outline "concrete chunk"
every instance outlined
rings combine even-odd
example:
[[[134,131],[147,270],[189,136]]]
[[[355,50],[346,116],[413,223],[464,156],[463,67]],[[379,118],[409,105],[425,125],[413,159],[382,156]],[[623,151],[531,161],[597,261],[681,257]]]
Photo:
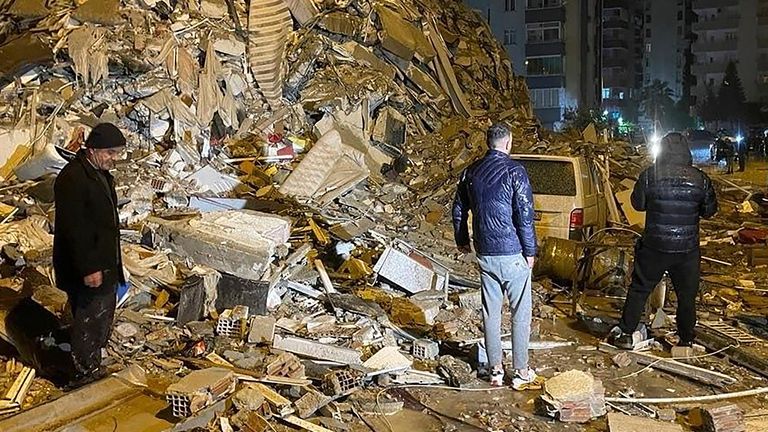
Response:
[[[150,227],[155,227],[156,239],[159,247],[168,247],[176,253],[191,258],[194,262],[244,279],[259,280],[269,264],[275,251],[276,246],[287,242],[290,235],[291,223],[288,219],[268,214],[247,210],[207,213],[198,218],[182,221],[174,221],[153,217],[147,220]]]
[[[274,337],[275,327],[276,321],[274,317],[270,316],[260,316],[258,315],[253,317],[247,341],[250,343],[262,344],[261,343],[271,344]]]
[[[344,364],[361,364],[360,352],[353,349],[332,346],[310,340],[290,336],[284,337],[279,335],[275,335],[273,343],[274,348],[293,353],[302,356],[323,360],[333,361]]]

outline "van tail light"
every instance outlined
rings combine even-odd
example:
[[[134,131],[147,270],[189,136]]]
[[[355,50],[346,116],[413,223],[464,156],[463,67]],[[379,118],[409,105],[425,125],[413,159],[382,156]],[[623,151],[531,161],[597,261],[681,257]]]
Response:
[[[584,223],[584,213],[583,209],[577,208],[572,211],[570,215],[570,222],[569,226],[571,230],[579,229],[583,227]]]

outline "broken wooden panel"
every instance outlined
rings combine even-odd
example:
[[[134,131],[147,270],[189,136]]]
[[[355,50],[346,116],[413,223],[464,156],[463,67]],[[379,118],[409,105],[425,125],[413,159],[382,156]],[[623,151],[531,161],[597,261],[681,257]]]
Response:
[[[336,130],[332,130],[322,136],[279,189],[281,194],[297,198],[312,199],[324,206],[351,189],[360,182],[368,177],[369,172],[365,162],[365,155],[342,142],[340,133]]]
[[[292,21],[290,12],[284,0],[252,0],[249,7],[248,20],[249,41],[248,54],[251,71],[259,86],[272,109],[278,109],[281,105],[284,75],[283,62],[288,35],[292,28]]]
[[[313,0],[284,0],[291,13],[298,23],[303,26],[309,23],[319,14],[319,10]]]

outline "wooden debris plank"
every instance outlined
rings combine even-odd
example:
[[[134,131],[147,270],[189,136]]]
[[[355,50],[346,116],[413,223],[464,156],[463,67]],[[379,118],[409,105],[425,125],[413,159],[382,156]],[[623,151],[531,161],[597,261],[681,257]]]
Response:
[[[297,426],[305,430],[312,432],[334,432],[329,429],[319,426],[307,421],[301,419],[293,415],[282,419],[286,422],[295,426]]]

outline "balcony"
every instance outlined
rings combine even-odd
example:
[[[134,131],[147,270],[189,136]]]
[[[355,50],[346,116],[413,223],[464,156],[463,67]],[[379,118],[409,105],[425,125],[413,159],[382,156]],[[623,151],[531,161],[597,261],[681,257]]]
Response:
[[[603,21],[603,29],[628,29],[628,22],[627,20],[615,17],[610,18]]]
[[[739,16],[737,15],[723,14],[713,19],[705,21],[700,20],[692,25],[692,31],[697,32],[711,30],[715,30],[734,29],[738,28],[739,22]]]
[[[603,68],[627,67],[628,63],[627,58],[613,57],[607,57],[603,59]]]
[[[603,43],[603,48],[607,49],[612,48],[621,48],[628,49],[628,45],[626,41],[614,39],[610,39],[608,40],[604,40]]]
[[[738,41],[735,39],[728,40],[708,41],[697,42],[692,45],[692,52],[706,52],[729,51],[736,51],[738,46]]]

